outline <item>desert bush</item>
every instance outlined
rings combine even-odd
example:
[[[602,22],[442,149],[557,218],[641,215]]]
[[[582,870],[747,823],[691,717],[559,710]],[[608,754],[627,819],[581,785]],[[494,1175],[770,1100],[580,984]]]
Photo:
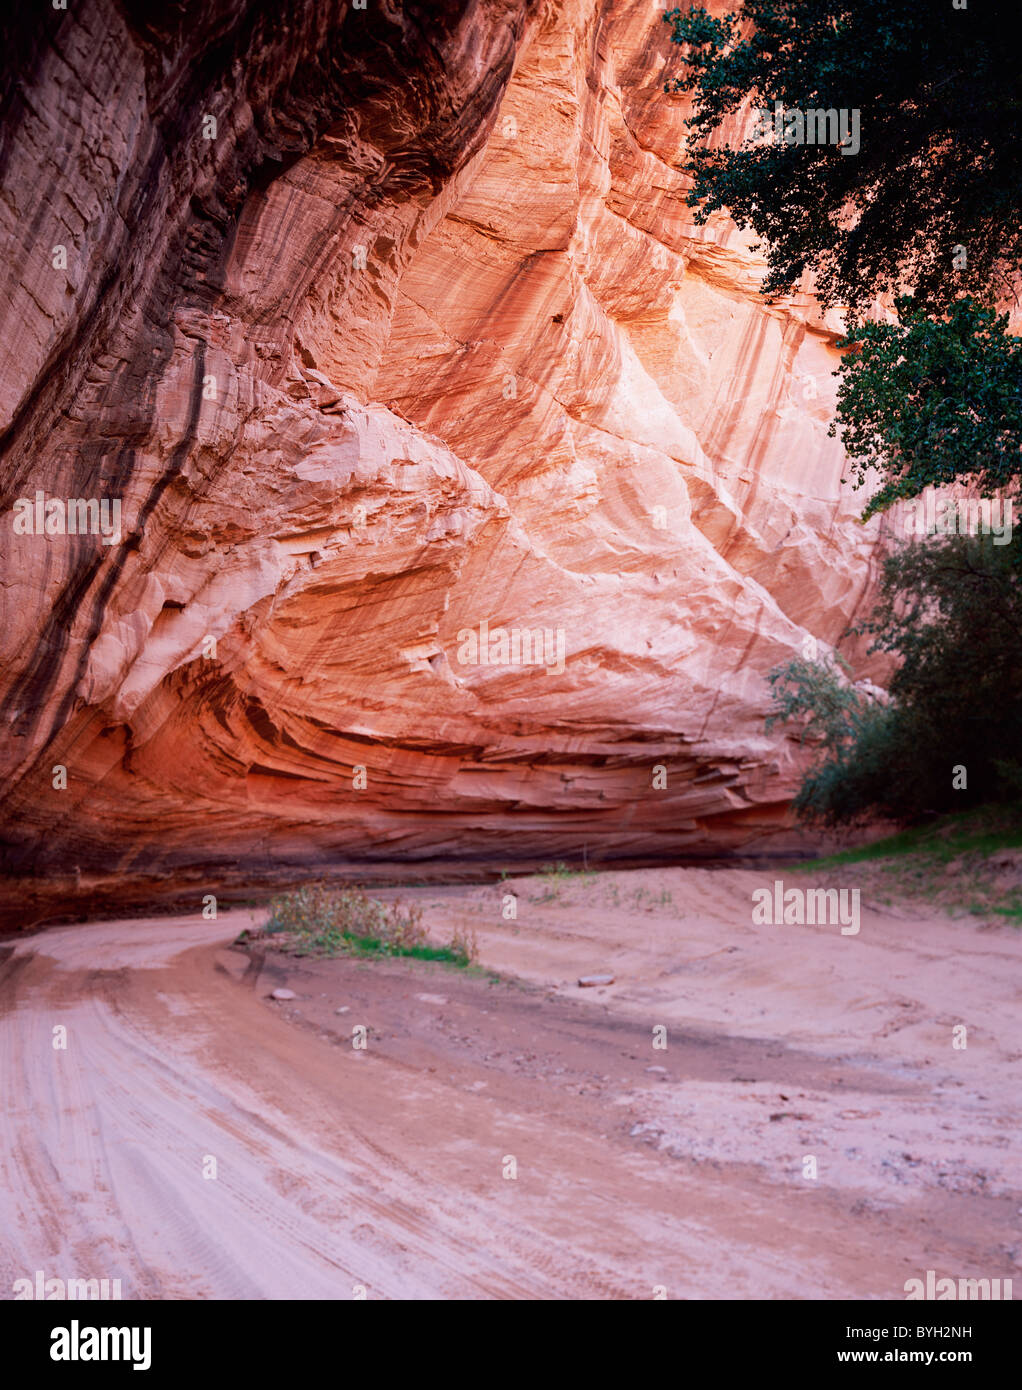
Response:
[[[769,675],[776,705],[767,723],[793,722],[818,753],[792,803],[803,821],[835,826],[882,815],[908,824],[928,816],[989,804],[1018,803],[1022,782],[1022,531],[1015,531],[1008,543],[998,544],[991,535],[957,536],[902,545],[885,558],[878,607],[860,630],[873,638],[870,650],[886,652],[899,660],[886,701],[876,699],[866,685],[854,685],[838,661],[791,661]]]
[[[450,944],[450,951],[460,964],[473,964],[477,963],[479,955],[476,931],[472,928],[455,927]]]
[[[404,908],[400,902],[386,905],[357,888],[334,889],[324,884],[313,884],[276,897],[270,904],[270,916],[264,929],[266,935],[286,934],[297,954],[336,954],[352,946],[378,950],[381,954],[404,954],[429,945],[428,935],[421,923],[421,910],[414,907]]]

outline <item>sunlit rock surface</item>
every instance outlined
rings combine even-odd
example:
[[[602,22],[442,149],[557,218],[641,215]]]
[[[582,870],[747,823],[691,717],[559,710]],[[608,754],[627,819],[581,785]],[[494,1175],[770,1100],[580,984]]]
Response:
[[[762,262],[725,218],[694,227],[681,174],[687,104],[661,90],[679,64],[659,7],[630,0],[347,6],[296,2],[284,22],[241,0],[182,18],[177,7],[86,0],[67,11],[21,17],[5,53],[23,87],[4,110],[0,380],[2,447],[2,765],[9,920],[29,920],[37,904],[278,879],[350,865],[501,864],[585,854],[588,861],[780,851],[800,843],[785,813],[804,755],[782,732],[764,733],[769,668],[816,643],[834,645],[870,598],[879,523],[859,524],[862,498],[842,482],[842,449],[828,435],[840,323],[804,295],[769,304],[758,294]],[[43,498],[121,499],[121,536],[16,534],[16,503]]]

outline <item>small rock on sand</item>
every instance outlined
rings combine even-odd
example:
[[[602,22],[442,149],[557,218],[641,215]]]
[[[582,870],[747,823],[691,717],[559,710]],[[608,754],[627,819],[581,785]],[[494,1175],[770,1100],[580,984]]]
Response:
[[[581,987],[595,987],[612,985],[615,981],[615,976],[607,974],[596,974],[578,978],[578,985]]]
[[[441,995],[428,993],[420,993],[415,996],[420,1001],[428,1004],[441,1005],[446,1005],[448,1001],[447,997]]]
[[[272,991],[270,997],[275,1000],[292,1000],[297,997],[294,991],[284,988],[279,988]]]
[[[350,1011],[350,1006],[343,1006],[339,1007],[335,1010],[335,1014],[342,1015]]]

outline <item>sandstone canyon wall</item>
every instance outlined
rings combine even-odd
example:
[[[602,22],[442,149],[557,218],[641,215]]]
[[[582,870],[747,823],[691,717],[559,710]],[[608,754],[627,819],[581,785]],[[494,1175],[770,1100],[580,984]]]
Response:
[[[812,638],[833,645],[870,596],[880,523],[858,524],[863,499],[842,482],[841,447],[828,438],[838,326],[807,295],[766,303],[757,255],[726,219],[694,227],[680,173],[686,103],[661,91],[678,62],[658,7],[635,0],[444,0],[428,5],[300,0],[274,10],[237,0],[206,7],[84,0],[65,11],[21,16],[3,40],[19,86],[4,103],[0,368],[3,720],[0,728],[8,920],[26,920],[40,903],[153,895],[167,885],[271,882],[325,867],[533,862],[584,851],[590,860],[747,852],[795,844],[785,810],[800,769],[798,746],[765,728],[766,672]],[[46,498],[121,498],[121,536],[16,534],[14,506],[42,490]],[[479,627],[548,631],[543,665],[472,660]]]

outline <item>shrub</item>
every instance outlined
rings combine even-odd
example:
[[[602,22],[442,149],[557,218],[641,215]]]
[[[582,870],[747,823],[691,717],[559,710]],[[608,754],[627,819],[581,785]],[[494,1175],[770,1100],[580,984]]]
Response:
[[[450,944],[450,951],[459,964],[473,964],[477,962],[479,954],[476,932],[473,928],[455,928]]]
[[[411,907],[405,910],[400,903],[385,904],[356,888],[332,889],[324,884],[314,884],[277,897],[270,903],[270,916],[264,929],[266,935],[287,934],[297,954],[336,954],[352,947],[372,950],[384,954],[406,954],[429,945],[428,935],[421,923],[421,909]]]
[[[817,746],[817,756],[792,804],[803,821],[835,826],[882,815],[908,824],[930,815],[992,803],[1017,803],[1022,785],[1022,532],[1016,532],[1007,544],[998,545],[990,535],[956,536],[902,545],[885,559],[878,606],[861,631],[873,635],[870,651],[883,651],[900,659],[885,701],[873,697],[867,686],[852,685],[837,662],[789,662],[769,675],[776,704],[767,723],[792,722]]]

